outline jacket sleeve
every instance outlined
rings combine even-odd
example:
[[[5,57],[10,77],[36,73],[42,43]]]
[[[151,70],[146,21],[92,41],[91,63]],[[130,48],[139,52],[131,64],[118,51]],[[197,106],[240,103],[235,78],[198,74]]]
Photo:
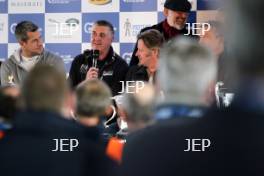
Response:
[[[126,75],[128,70],[128,66],[124,60],[122,58],[122,63],[121,61],[118,67],[117,68],[119,69],[116,69],[114,77],[114,81],[111,88],[112,89],[112,93],[114,97],[115,96],[119,94],[118,91],[119,93],[122,89],[122,83],[119,81],[125,81]]]
[[[61,71],[62,72],[66,74],[64,61],[63,60],[61,57],[57,56],[55,56],[54,63],[55,67]]]
[[[11,85],[12,76],[12,72],[11,70],[8,66],[7,61],[6,61],[2,63],[1,67],[0,71],[1,69],[1,77],[0,75],[1,79],[1,86],[6,86]]]
[[[80,55],[78,56],[76,56],[72,62],[69,73],[69,75],[68,79],[72,87],[74,87],[78,85],[82,80],[80,78],[80,71],[79,73],[80,67]]]

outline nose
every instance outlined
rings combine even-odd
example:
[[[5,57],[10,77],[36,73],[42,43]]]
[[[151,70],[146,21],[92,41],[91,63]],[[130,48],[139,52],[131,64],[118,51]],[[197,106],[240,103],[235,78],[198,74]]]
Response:
[[[38,45],[41,46],[43,45],[43,39],[41,37],[38,41]]]
[[[185,12],[180,12],[178,13],[180,18],[184,19],[187,18],[187,13]]]
[[[138,49],[135,55],[138,57],[139,57],[139,52]]]

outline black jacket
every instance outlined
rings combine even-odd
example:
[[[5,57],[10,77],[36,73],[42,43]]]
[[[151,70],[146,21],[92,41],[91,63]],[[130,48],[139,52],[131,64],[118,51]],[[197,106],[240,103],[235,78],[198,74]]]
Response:
[[[0,142],[0,165],[1,175],[15,176],[19,175],[36,176],[34,175],[45,176],[70,176],[99,175],[116,175],[115,171],[116,166],[105,156],[104,151],[97,142],[99,136],[95,128],[85,128],[75,123],[65,119],[58,114],[44,111],[28,111],[19,114],[15,117],[14,128],[8,133],[5,136]],[[55,149],[56,143],[54,139],[68,139],[64,141],[63,150],[69,150],[69,139],[78,139],[79,145],[71,151],[51,151]]]
[[[137,134],[128,138],[124,149],[122,163],[122,175],[131,176],[143,176],[147,175],[156,176],[172,176],[176,175],[181,176],[191,176],[195,175],[204,176],[214,175],[218,176],[227,175],[225,176],[242,175],[263,175],[264,151],[264,130],[263,126],[264,122],[263,113],[244,111],[244,109],[233,106],[226,110],[211,110],[205,117],[199,118],[176,118],[158,123],[153,126],[138,132]],[[196,139],[193,149],[200,151],[186,151],[188,144],[186,139]],[[210,139],[210,146],[205,148],[202,152],[202,143],[201,139]]]
[[[143,81],[148,82],[149,80],[149,76],[147,70],[148,69],[144,66],[141,66],[135,65],[131,67],[130,68],[126,76],[126,81]]]
[[[128,69],[128,65],[127,64],[119,55],[114,52],[112,47],[111,47],[106,57],[103,61],[98,61],[99,74],[99,78],[103,80],[110,88],[112,91],[113,96],[117,95],[122,89],[122,83],[119,81],[124,81]],[[90,50],[86,50],[85,52],[87,56],[86,58],[84,54],[81,54],[75,57],[72,63],[69,74],[69,78],[73,87],[77,86],[78,84],[84,80],[85,80],[86,74],[81,73],[80,70],[81,65],[85,63],[86,62],[88,62],[88,67],[87,71],[91,66],[92,68],[92,62],[93,58],[91,56],[91,52]],[[87,61],[84,60],[87,59]]]

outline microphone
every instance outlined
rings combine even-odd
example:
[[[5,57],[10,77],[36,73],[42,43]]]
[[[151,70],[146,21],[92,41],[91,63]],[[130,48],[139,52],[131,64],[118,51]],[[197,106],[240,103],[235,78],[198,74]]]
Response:
[[[99,50],[92,50],[92,54],[93,62],[92,66],[96,68],[97,68],[97,63],[99,56]]]

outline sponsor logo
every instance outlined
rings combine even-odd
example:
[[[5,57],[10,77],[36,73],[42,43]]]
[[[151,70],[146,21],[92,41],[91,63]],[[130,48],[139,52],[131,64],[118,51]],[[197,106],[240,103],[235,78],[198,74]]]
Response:
[[[17,1],[15,2],[11,2],[11,7],[42,7],[43,5],[43,3],[41,2],[36,1],[38,2],[35,1]]]
[[[4,23],[0,23],[0,32],[4,30]]]
[[[60,54],[59,52],[55,52],[55,54],[61,56],[59,57],[63,58],[63,60],[65,64],[68,64],[72,62],[74,58],[73,57],[71,54]]]
[[[55,27],[55,32],[51,35],[56,36],[71,36],[79,29],[79,25],[80,21],[78,19],[74,18],[70,18],[65,20],[65,22],[60,22],[54,19],[49,18],[48,21],[52,23],[53,27]]]
[[[123,2],[128,3],[144,3],[146,1],[144,0],[123,0]]]
[[[125,52],[124,54],[123,52],[122,58],[128,63],[130,63],[132,55],[132,52]]]
[[[111,0],[90,0],[88,1],[92,4],[99,5],[103,5],[107,4],[111,2]]]
[[[48,3],[51,4],[68,4],[72,2],[76,1],[78,0],[48,0]]]

